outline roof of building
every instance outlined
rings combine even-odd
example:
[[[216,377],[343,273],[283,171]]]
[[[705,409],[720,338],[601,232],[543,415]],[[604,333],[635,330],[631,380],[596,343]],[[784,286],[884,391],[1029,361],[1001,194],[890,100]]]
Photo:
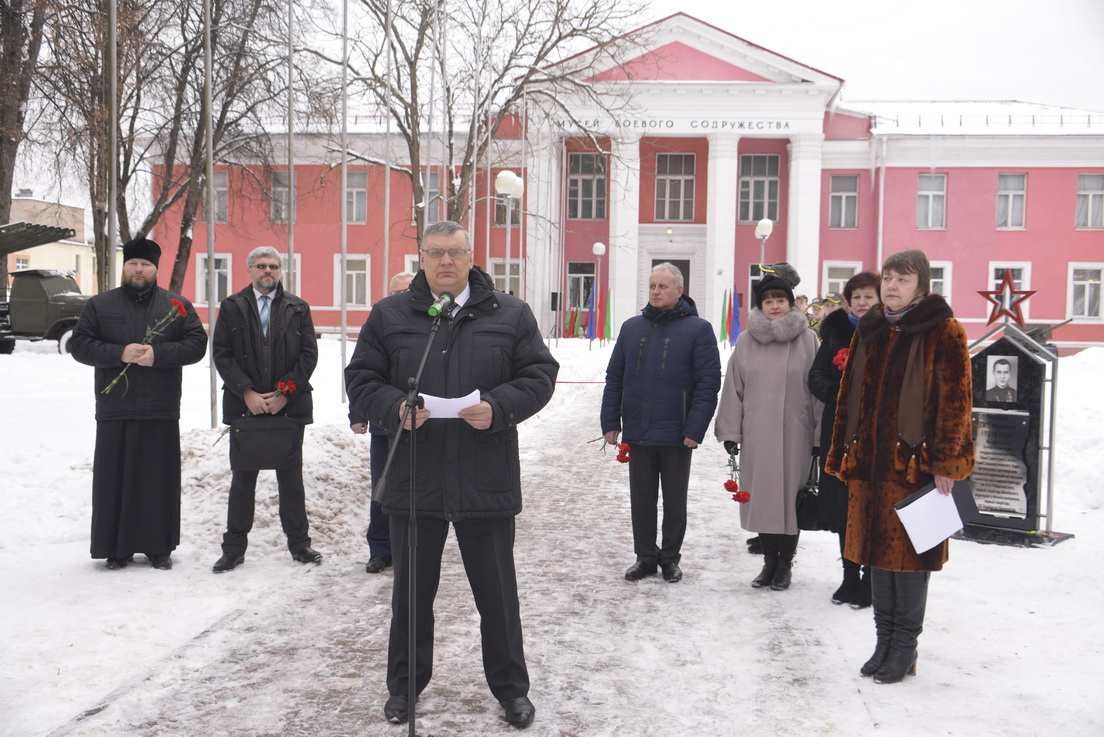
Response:
[[[863,111],[874,116],[873,134],[880,135],[1104,135],[1104,111],[1094,111],[1015,100],[848,100],[842,103],[848,110]]]

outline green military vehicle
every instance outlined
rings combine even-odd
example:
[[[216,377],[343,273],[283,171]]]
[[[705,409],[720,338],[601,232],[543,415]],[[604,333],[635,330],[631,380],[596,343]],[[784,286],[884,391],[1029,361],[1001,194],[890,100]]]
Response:
[[[0,290],[0,354],[11,354],[18,339],[39,340],[57,340],[59,352],[66,354],[69,337],[89,296],[81,294],[79,286],[71,275],[50,269],[28,269],[14,272],[9,296],[4,294],[7,290]],[[11,253],[73,236],[74,232],[70,229],[15,223],[0,227],[0,258],[5,258]]]

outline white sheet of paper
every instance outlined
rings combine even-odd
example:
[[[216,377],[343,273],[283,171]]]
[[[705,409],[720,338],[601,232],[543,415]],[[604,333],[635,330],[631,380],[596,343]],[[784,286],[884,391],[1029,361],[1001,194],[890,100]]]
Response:
[[[930,491],[906,506],[896,511],[918,555],[931,549],[962,529],[963,524],[952,495],[943,495],[934,488]]]
[[[444,398],[426,394],[421,394],[425,404],[425,408],[430,412],[430,419],[453,419],[459,417],[459,411],[465,408],[476,405],[480,402],[480,390],[473,390],[469,395],[457,398]]]

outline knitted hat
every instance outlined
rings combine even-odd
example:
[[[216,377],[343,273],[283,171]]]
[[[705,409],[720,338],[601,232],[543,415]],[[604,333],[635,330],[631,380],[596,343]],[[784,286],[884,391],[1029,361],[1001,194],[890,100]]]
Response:
[[[145,238],[136,238],[129,241],[123,245],[123,260],[142,259],[153,263],[155,267],[158,265],[161,254],[161,247],[155,242]]]
[[[764,295],[771,291],[780,291],[784,293],[791,307],[795,305],[795,298],[791,284],[787,280],[774,275],[768,275],[757,284],[754,291],[754,307],[761,309]]]

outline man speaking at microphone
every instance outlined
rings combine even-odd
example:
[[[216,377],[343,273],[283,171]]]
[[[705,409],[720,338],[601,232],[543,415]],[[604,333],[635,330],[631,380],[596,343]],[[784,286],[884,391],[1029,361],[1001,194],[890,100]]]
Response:
[[[385,298],[370,312],[345,375],[351,410],[387,431],[398,448],[383,486],[381,504],[390,517],[394,571],[385,717],[394,724],[407,721],[409,713],[407,640],[409,500],[411,482],[409,463],[411,435],[416,436],[417,460],[414,483],[417,535],[415,585],[416,603],[416,691],[421,694],[431,679],[433,651],[433,603],[439,582],[442,553],[450,522],[454,528],[463,563],[480,614],[483,663],[490,690],[504,708],[506,721],[519,729],[531,725],[536,711],[527,696],[529,690],[513,556],[514,518],[522,509],[517,425],[540,410],[551,399],[559,366],[543,342],[533,314],[523,301],[494,289],[492,279],[474,264],[467,232],[456,222],[442,221],[427,227],[420,252],[422,270],[415,276],[408,291]],[[399,429],[409,380],[415,375],[432,327],[431,309],[441,308],[444,316],[426,363],[419,389],[422,394],[452,398],[479,391],[480,403],[461,410],[459,419],[434,419],[427,409],[420,409]]]

